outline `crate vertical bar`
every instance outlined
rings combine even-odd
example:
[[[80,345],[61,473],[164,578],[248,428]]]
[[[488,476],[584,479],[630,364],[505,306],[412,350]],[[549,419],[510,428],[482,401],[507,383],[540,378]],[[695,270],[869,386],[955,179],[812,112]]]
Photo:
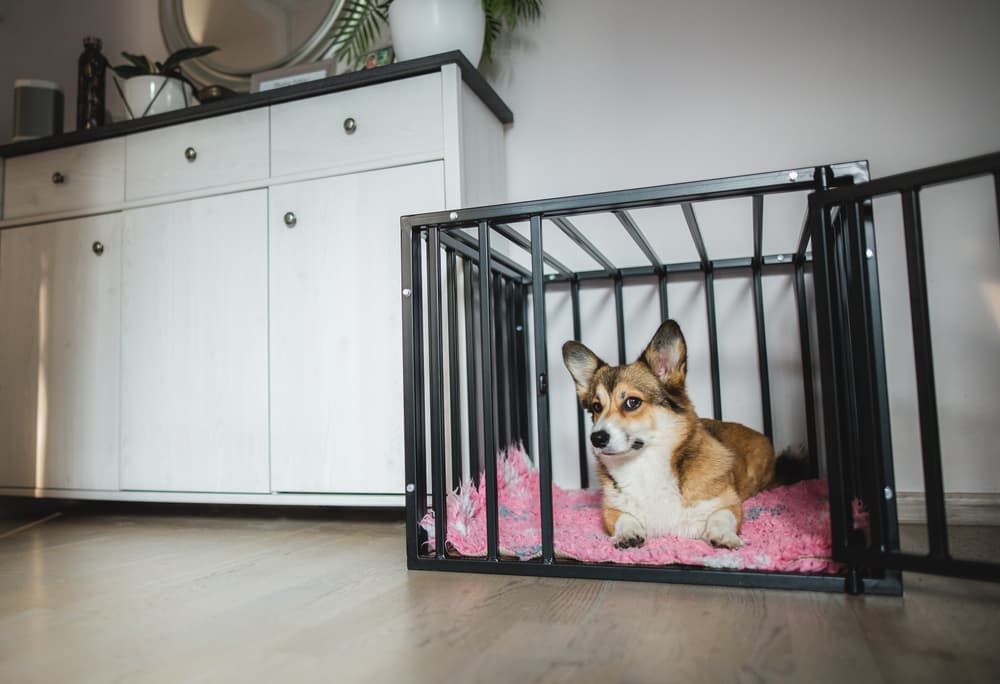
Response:
[[[528,329],[526,317],[526,286],[519,283],[511,283],[512,308],[514,313],[512,324],[516,340],[515,349],[515,360],[514,375],[516,387],[515,398],[518,421],[517,439],[526,449],[530,448],[531,439],[530,400],[530,389],[528,359],[530,355]]]
[[[860,202],[861,236],[862,279],[865,295],[865,311],[870,331],[868,352],[871,359],[871,386],[873,406],[872,415],[876,432],[875,446],[877,458],[873,465],[878,474],[875,495],[882,504],[883,513],[881,542],[890,550],[897,550],[899,546],[898,518],[896,505],[895,482],[889,402],[888,382],[885,358],[885,340],[881,312],[881,297],[878,273],[877,249],[872,200],[865,199]],[[867,180],[866,173],[862,180]]]
[[[422,313],[419,293],[422,289],[421,276],[421,246],[420,233],[404,219],[401,223],[401,266],[403,338],[403,353],[405,468],[405,488],[408,564],[412,565],[418,559],[423,531],[418,524],[426,509],[426,484],[424,386]]]
[[[930,323],[919,195],[914,189],[902,192],[902,203],[916,375],[928,533],[931,556],[943,558],[948,556],[947,522],[944,504],[944,492]]]
[[[623,365],[627,363],[627,355],[625,343],[625,325],[624,316],[623,285],[622,276],[616,275],[614,279],[614,293],[616,320],[616,328],[618,348],[618,361],[619,365]]]
[[[667,271],[664,269],[659,272],[658,279],[659,302],[660,308],[660,318],[661,322],[669,319],[669,306],[667,286]]]
[[[706,311],[709,337],[711,378],[713,394],[713,417],[718,420],[722,419],[721,385],[715,300],[713,266],[708,257],[706,248],[701,233],[693,206],[690,202],[684,202],[681,206],[692,239],[698,253],[704,278],[706,301]]]
[[[850,338],[854,368],[856,412],[856,465],[862,497],[869,515],[870,544],[877,548],[884,544],[884,500],[880,460],[882,438],[879,420],[879,394],[877,386],[877,363],[874,352],[874,309],[872,305],[867,254],[873,254],[868,247],[865,229],[865,201],[855,201],[847,207],[847,229],[843,232],[845,258],[848,265],[848,305],[850,313]]]
[[[478,413],[480,404],[479,400],[477,379],[478,357],[477,351],[479,347],[476,343],[476,317],[475,310],[476,292],[472,261],[466,258],[463,262],[463,277],[465,312],[466,384],[469,445],[469,477],[478,483],[478,474],[483,470],[479,449]]]
[[[809,199],[813,251],[814,276],[819,358],[823,390],[822,399],[824,433],[826,446],[831,520],[832,549],[834,559],[842,561],[848,548],[853,524],[852,512],[848,493],[844,486],[846,470],[843,457],[843,402],[840,396],[844,388],[838,380],[838,373],[844,373],[838,337],[843,334],[839,318],[839,302],[842,295],[834,255],[834,236],[828,209],[818,200],[818,196],[814,194]],[[851,567],[848,574],[856,576],[845,583],[845,591],[858,593],[860,587],[856,577],[858,569]]]
[[[446,287],[447,305],[449,381],[450,423],[450,447],[452,463],[451,485],[453,489],[457,488],[462,480],[463,466],[463,454],[461,434],[461,417],[460,368],[458,321],[457,256],[454,250],[449,248],[446,252]]]
[[[441,307],[441,244],[440,229],[434,225],[428,231],[427,259],[428,333],[428,378],[430,394],[430,447],[432,482],[432,502],[435,520],[435,553],[440,560],[446,557],[445,545],[447,522],[446,504],[448,487],[446,476],[444,440],[444,398],[442,312]]]
[[[506,342],[506,325],[504,325],[504,314],[505,304],[503,295],[504,289],[504,281],[501,275],[494,273],[492,280],[493,313],[494,319],[494,361],[496,369],[495,383],[497,404],[496,411],[500,442],[497,447],[504,448],[509,444],[510,430],[508,399],[509,394],[507,366],[507,355],[510,347]]]
[[[588,447],[586,421],[583,409],[579,402],[576,402],[579,446],[579,457],[580,487],[586,490],[589,486],[589,455],[590,451]],[[579,279],[574,277],[570,282],[570,287],[573,323],[573,340],[581,341],[582,332],[581,327],[580,294],[580,284]]]
[[[544,301],[544,268],[541,223],[540,217],[536,215],[530,218],[532,257],[532,281],[534,305],[534,334],[536,367],[536,387],[538,443],[538,463],[542,544],[542,562],[551,565],[554,561],[554,530],[552,504],[552,478],[550,425],[549,419],[546,317]]]
[[[772,415],[764,311],[764,304],[762,286],[762,241],[763,195],[754,195],[752,200],[753,214],[753,234],[754,254],[752,262],[753,295],[756,319],[756,327],[759,377],[764,434],[773,442]]]
[[[714,282],[714,272],[709,264],[704,275],[708,324],[711,370],[711,375],[713,394],[713,417],[717,420],[722,420],[722,407],[720,369],[715,301]]]
[[[797,256],[795,263],[795,293],[798,316],[803,382],[809,465],[810,469],[809,474],[812,479],[820,477],[818,448],[816,428],[814,380],[807,301],[807,292],[805,282],[805,261]]]
[[[480,221],[478,231],[480,307],[481,339],[482,414],[483,454],[485,474],[487,529],[487,561],[498,560],[498,527],[497,438],[497,427],[495,407],[494,364],[494,342],[491,282],[490,228],[487,221]]]
[[[858,375],[852,342],[855,334],[855,322],[851,315],[851,265],[848,259],[845,233],[850,209],[850,205],[843,205],[831,226],[829,251],[838,294],[835,310],[836,321],[835,354],[843,372],[837,373],[835,381],[840,383],[842,390],[838,395],[841,402],[841,415],[845,418],[841,428],[841,435],[845,468],[845,484],[849,485],[848,492],[852,498],[863,494],[860,483],[859,454],[861,446],[856,426],[860,423],[857,402],[857,392]]]

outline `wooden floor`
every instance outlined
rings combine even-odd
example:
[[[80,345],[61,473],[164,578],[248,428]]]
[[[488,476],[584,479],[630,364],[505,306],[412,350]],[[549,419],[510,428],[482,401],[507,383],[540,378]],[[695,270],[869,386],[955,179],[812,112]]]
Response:
[[[271,512],[133,508],[95,511],[85,506],[0,521],[0,679],[4,682],[393,682],[692,682],[1000,682],[1000,586],[909,575],[904,598],[864,597],[811,593],[406,571],[403,553],[403,525],[397,520],[327,512],[309,515]],[[1000,528],[962,528],[953,549],[1000,550]]]

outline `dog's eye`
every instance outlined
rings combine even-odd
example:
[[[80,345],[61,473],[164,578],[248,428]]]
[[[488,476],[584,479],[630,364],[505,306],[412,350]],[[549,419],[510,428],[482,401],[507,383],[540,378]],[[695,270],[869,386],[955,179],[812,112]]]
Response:
[[[595,401],[591,406],[592,413],[596,415],[601,413],[603,408],[600,402]]]
[[[636,397],[628,397],[623,404],[624,410],[629,411],[633,411],[638,409],[642,403],[642,400]]]

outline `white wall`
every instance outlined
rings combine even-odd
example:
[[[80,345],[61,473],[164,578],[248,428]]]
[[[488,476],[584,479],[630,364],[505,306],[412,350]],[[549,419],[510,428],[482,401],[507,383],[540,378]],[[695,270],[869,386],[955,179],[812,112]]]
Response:
[[[75,130],[78,59],[83,50],[83,37],[91,35],[99,37],[103,40],[103,52],[114,65],[125,63],[121,51],[146,54],[152,59],[162,61],[166,56],[166,49],[159,29],[158,0],[0,0],[0,141],[8,141],[12,135],[13,117],[13,83],[15,79],[28,78],[51,80],[60,84],[65,98],[64,131]],[[107,86],[108,103],[115,121],[124,119],[124,112],[108,71]]]
[[[649,185],[857,159],[869,159],[874,177],[1000,149],[1000,38],[1000,3],[993,0],[840,0],[664,0],[546,0],[544,23],[525,27],[502,50],[491,78],[516,115],[507,139],[508,194],[516,200]],[[994,420],[1000,400],[1000,248],[991,183],[977,180],[950,192],[927,191],[925,213],[937,382],[947,490],[973,492],[1000,491],[1000,421]],[[922,491],[908,296],[898,208],[883,201],[876,206],[897,485],[901,491]],[[720,344],[752,347],[748,296],[719,292]],[[755,366],[743,373],[749,392],[724,372],[724,398],[735,388],[745,403],[726,410],[726,415],[757,422],[747,405],[756,392]],[[678,316],[695,322],[695,347],[704,342],[703,305],[694,291]],[[804,428],[788,423],[793,407],[775,411],[777,447],[796,440]],[[793,324],[784,305],[768,320],[770,345],[777,346]],[[778,353],[784,361],[770,362],[780,384],[797,371],[795,353]],[[649,321],[628,332],[630,358],[638,353],[654,325]],[[553,393],[572,391],[556,354],[550,361]],[[608,304],[593,312],[591,328],[613,325],[612,310]],[[711,396],[702,381],[693,394],[700,412],[711,413]],[[788,283],[769,289],[768,299],[788,297]],[[606,354],[614,354],[614,343],[604,335]],[[554,431],[568,418],[554,415]]]
[[[546,0],[543,23],[525,26],[501,46],[489,78],[516,115],[506,141],[509,200],[518,200],[657,184],[856,159],[869,159],[874,176],[1000,149],[1000,93],[996,73],[1000,60],[1000,4],[994,0],[842,0],[833,4],[822,0]],[[932,306],[945,314],[935,330],[948,488],[954,491],[1000,491],[1000,461],[994,457],[1000,430],[993,417],[1000,399],[1000,278],[996,228],[988,190],[972,185],[960,195],[977,198],[980,209],[964,209],[953,201],[937,202],[927,240],[934,249]],[[0,141],[10,135],[12,81],[19,77],[53,79],[64,85],[67,129],[73,129],[76,63],[84,34],[98,34],[113,60],[123,50],[165,55],[155,0],[0,0]],[[910,344],[903,265],[898,257],[898,220],[891,207],[878,206],[878,220],[899,489],[921,490]],[[723,344],[738,345],[748,300],[737,291],[719,305]],[[649,322],[630,332],[629,355],[633,356],[652,331]],[[677,300],[700,311],[697,289],[679,282]],[[767,297],[787,302],[788,285],[773,283]],[[744,403],[735,410],[739,416],[754,394],[730,380]],[[776,317],[769,339],[782,338],[788,319]],[[707,414],[711,399],[700,393],[697,407]],[[634,307],[648,307],[648,297],[636,291]],[[791,440],[802,429],[782,423]],[[601,317],[607,309],[599,304],[591,316]],[[695,330],[692,347],[704,337]]]

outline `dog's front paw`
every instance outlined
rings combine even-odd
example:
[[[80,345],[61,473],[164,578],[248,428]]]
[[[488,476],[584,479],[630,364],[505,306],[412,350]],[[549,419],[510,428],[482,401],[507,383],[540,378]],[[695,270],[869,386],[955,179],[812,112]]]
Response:
[[[716,536],[712,536],[707,539],[712,546],[718,548],[738,549],[743,547],[743,543],[739,537],[735,534],[730,532],[725,532]]]
[[[615,530],[612,540],[616,548],[622,549],[639,547],[643,545],[645,541],[645,532],[641,523],[629,514],[622,514],[618,519],[615,525]]]
[[[704,538],[715,547],[734,549],[742,548],[743,544],[737,533],[738,524],[734,514],[730,510],[722,509],[713,513],[708,519],[705,531]]]

